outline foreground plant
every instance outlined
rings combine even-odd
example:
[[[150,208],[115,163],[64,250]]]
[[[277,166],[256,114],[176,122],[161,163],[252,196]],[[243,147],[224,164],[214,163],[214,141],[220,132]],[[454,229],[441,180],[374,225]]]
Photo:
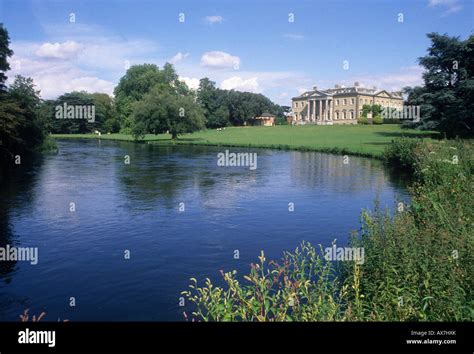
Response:
[[[416,181],[410,189],[412,196],[411,206],[399,204],[395,214],[378,210],[362,212],[361,230],[350,239],[351,247],[364,248],[366,257],[364,263],[342,262],[336,267],[325,259],[307,242],[293,252],[286,252],[281,262],[267,262],[262,251],[258,264],[252,265],[250,273],[242,278],[246,284],[240,284],[235,271],[222,273],[226,286],[216,288],[208,278],[203,288],[198,286],[196,279],[192,279],[190,290],[182,293],[194,304],[193,320],[212,321],[461,321],[474,319],[474,280],[472,268],[474,251],[474,210],[471,199],[474,188],[474,150],[468,141],[442,141],[435,144],[403,139],[393,143],[385,153],[386,160],[412,172]]]

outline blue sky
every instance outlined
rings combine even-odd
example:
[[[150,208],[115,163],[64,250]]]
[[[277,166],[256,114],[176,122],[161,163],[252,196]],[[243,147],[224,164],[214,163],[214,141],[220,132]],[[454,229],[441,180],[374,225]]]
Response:
[[[348,86],[358,80],[362,85],[394,90],[420,83],[422,70],[417,63],[417,58],[424,55],[429,44],[425,34],[434,31],[464,38],[473,33],[473,0],[343,0],[321,1],[292,0],[278,1],[227,1],[219,0],[197,1],[116,1],[106,0],[84,1],[42,1],[0,0],[0,20],[8,29],[15,54],[10,60],[12,71],[8,74],[11,80],[15,74],[32,76],[45,98],[53,98],[71,90],[85,90],[111,93],[129,64],[154,63],[161,67],[167,60],[172,62],[181,78],[194,88],[200,78],[207,76],[223,88],[264,93],[279,104],[289,104],[291,97],[313,86],[327,88],[339,83]],[[70,22],[72,13],[76,22]]]

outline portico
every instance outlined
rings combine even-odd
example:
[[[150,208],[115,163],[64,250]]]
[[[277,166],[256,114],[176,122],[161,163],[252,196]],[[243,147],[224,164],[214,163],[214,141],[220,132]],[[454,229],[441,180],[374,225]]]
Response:
[[[305,121],[307,123],[315,124],[320,125],[331,125],[333,117],[332,116],[332,110],[333,100],[331,96],[322,92],[317,91],[308,97],[308,108],[307,115]]]

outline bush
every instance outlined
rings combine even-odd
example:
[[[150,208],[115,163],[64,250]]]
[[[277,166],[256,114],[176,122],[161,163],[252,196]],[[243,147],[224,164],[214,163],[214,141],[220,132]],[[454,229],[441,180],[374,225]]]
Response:
[[[365,125],[369,124],[368,118],[363,116],[359,117],[357,120],[358,124],[362,124]]]
[[[361,231],[352,236],[350,243],[351,247],[363,247],[366,256],[363,263],[345,262],[338,268],[328,262],[309,244],[305,243],[293,253],[286,253],[280,264],[270,261],[267,266],[263,251],[258,265],[252,265],[250,274],[243,277],[248,283],[243,285],[237,280],[236,272],[223,273],[225,287],[215,287],[208,278],[204,287],[198,287],[194,278],[189,291],[182,292],[195,306],[192,316],[197,320],[214,321],[472,321],[474,317],[474,279],[471,267],[474,261],[474,238],[472,234],[472,223],[474,219],[471,197],[474,186],[474,150],[469,142],[457,141],[443,141],[435,143],[425,143],[420,140],[401,139],[393,141],[384,155],[387,161],[412,171],[416,181],[410,189],[412,196],[411,205],[398,204],[396,214],[379,210],[362,212]]]
[[[373,120],[373,124],[374,124],[378,125],[383,124],[383,118],[379,115],[378,115],[374,117]]]

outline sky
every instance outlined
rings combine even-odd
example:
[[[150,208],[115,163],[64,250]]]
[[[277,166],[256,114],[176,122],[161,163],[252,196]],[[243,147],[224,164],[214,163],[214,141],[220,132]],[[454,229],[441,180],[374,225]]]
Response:
[[[445,33],[465,39],[473,33],[474,0],[283,0],[278,1],[250,0],[193,0],[143,1],[137,0],[47,1],[0,0],[0,21],[8,29],[14,54],[10,59],[9,84],[17,73],[33,78],[44,99],[51,99],[75,90],[113,94],[113,90],[130,65],[152,63],[161,67],[168,61],[174,65],[180,78],[192,88],[196,88],[200,78],[209,77],[219,88],[262,93],[281,105],[290,105],[291,98],[315,86],[322,90],[338,84],[351,87],[356,80],[363,86],[391,90],[400,90],[404,87],[420,84],[423,70],[416,59],[425,54],[430,43],[425,34],[431,32]]]

